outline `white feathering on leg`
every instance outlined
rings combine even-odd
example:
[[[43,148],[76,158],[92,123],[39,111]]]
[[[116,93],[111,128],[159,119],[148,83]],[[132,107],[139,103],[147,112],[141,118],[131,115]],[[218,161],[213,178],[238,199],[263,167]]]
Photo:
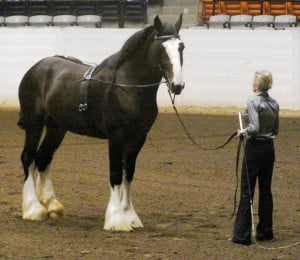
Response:
[[[42,220],[46,219],[47,215],[47,210],[39,201],[37,197],[33,175],[34,171],[34,167],[33,163],[30,167],[28,177],[24,184],[23,189],[23,200],[22,209],[23,213],[22,215],[23,219],[30,220]]]
[[[37,195],[41,203],[48,209],[48,213],[51,218],[55,218],[59,217],[64,216],[64,211],[65,211],[64,207],[56,198],[51,176],[51,173],[48,166],[48,168],[43,172],[39,173],[36,183],[36,189]]]
[[[106,210],[105,219],[104,230],[119,231],[132,231],[132,228],[125,215],[123,210],[121,206],[122,190],[120,185],[116,185],[112,188],[111,189],[111,193],[109,202]]]
[[[130,183],[125,179],[127,178],[123,178],[123,181],[121,186],[122,190],[122,195],[121,206],[123,210],[128,222],[130,223],[131,227],[135,228],[144,227],[140,219],[134,209],[131,198],[130,191]]]

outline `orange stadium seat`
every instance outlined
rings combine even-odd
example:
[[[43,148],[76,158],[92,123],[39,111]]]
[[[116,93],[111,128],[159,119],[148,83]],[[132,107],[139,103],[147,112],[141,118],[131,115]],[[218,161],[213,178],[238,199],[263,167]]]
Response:
[[[274,2],[270,1],[268,1],[264,3],[264,14],[275,15],[273,16],[279,15],[283,15],[287,14],[287,7],[286,9],[287,2],[285,1],[278,1]]]
[[[262,5],[260,0],[250,0],[246,2],[247,10],[246,14],[254,16],[254,15],[258,15],[262,14]]]
[[[220,14],[237,15],[241,14],[243,13],[242,8],[242,1],[220,1],[219,6]]]
[[[260,15],[270,15],[274,16],[285,15],[292,15],[296,16],[299,21],[300,19],[300,0],[198,0],[198,18],[200,18],[204,21],[209,21],[210,16],[219,14],[232,16],[235,15],[249,15],[253,16]]]
[[[287,13],[291,15],[295,15],[299,21],[300,19],[300,1],[298,2],[288,2],[287,5]]]
[[[203,20],[209,20],[209,18],[210,16],[219,14],[219,1],[215,1],[215,4],[213,0],[200,0],[198,6],[198,20],[202,19]]]

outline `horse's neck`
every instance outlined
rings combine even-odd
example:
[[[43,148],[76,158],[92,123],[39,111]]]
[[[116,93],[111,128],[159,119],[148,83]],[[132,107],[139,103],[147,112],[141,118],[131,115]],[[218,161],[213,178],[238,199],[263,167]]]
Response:
[[[149,43],[146,43],[143,47],[139,49],[136,53],[120,64],[119,65],[120,54],[119,52],[112,55],[102,62],[98,67],[95,72],[94,77],[105,80],[111,80],[116,78],[120,84],[140,83],[149,84],[160,82],[162,75],[159,65],[158,61],[154,58],[155,54],[154,51],[149,51]]]
[[[130,58],[130,59],[123,65],[128,67],[125,69],[126,73],[131,74],[129,75],[134,75],[134,77],[145,83],[153,83],[158,82],[161,80],[162,76],[159,63],[154,59],[150,56],[152,55],[145,47],[145,49],[141,49],[138,53]]]

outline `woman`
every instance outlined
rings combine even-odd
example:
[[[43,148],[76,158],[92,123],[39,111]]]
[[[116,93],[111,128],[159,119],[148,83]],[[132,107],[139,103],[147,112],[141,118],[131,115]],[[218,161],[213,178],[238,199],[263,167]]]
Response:
[[[271,190],[271,185],[275,153],[273,143],[273,139],[278,135],[279,121],[279,106],[277,102],[269,96],[268,91],[272,86],[272,74],[267,71],[257,71],[254,76],[253,85],[253,90],[254,94],[249,97],[247,104],[245,119],[247,126],[245,129],[238,129],[237,134],[239,137],[246,136],[246,141],[245,154],[243,162],[241,181],[241,195],[239,207],[234,227],[234,235],[231,241],[235,243],[247,245],[251,245],[251,227],[250,192],[252,201],[253,198],[256,181],[258,177],[259,189],[259,210],[258,208],[259,222],[256,231],[256,240],[269,240],[273,239],[273,224],[272,220],[273,206],[273,202]]]

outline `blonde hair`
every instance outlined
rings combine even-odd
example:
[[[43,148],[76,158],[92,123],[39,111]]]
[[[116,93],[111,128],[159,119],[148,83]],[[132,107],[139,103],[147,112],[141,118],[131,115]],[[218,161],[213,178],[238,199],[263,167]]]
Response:
[[[261,91],[268,91],[272,86],[273,80],[271,72],[264,70],[259,70],[255,72],[253,82],[254,85],[257,86],[258,90]]]

